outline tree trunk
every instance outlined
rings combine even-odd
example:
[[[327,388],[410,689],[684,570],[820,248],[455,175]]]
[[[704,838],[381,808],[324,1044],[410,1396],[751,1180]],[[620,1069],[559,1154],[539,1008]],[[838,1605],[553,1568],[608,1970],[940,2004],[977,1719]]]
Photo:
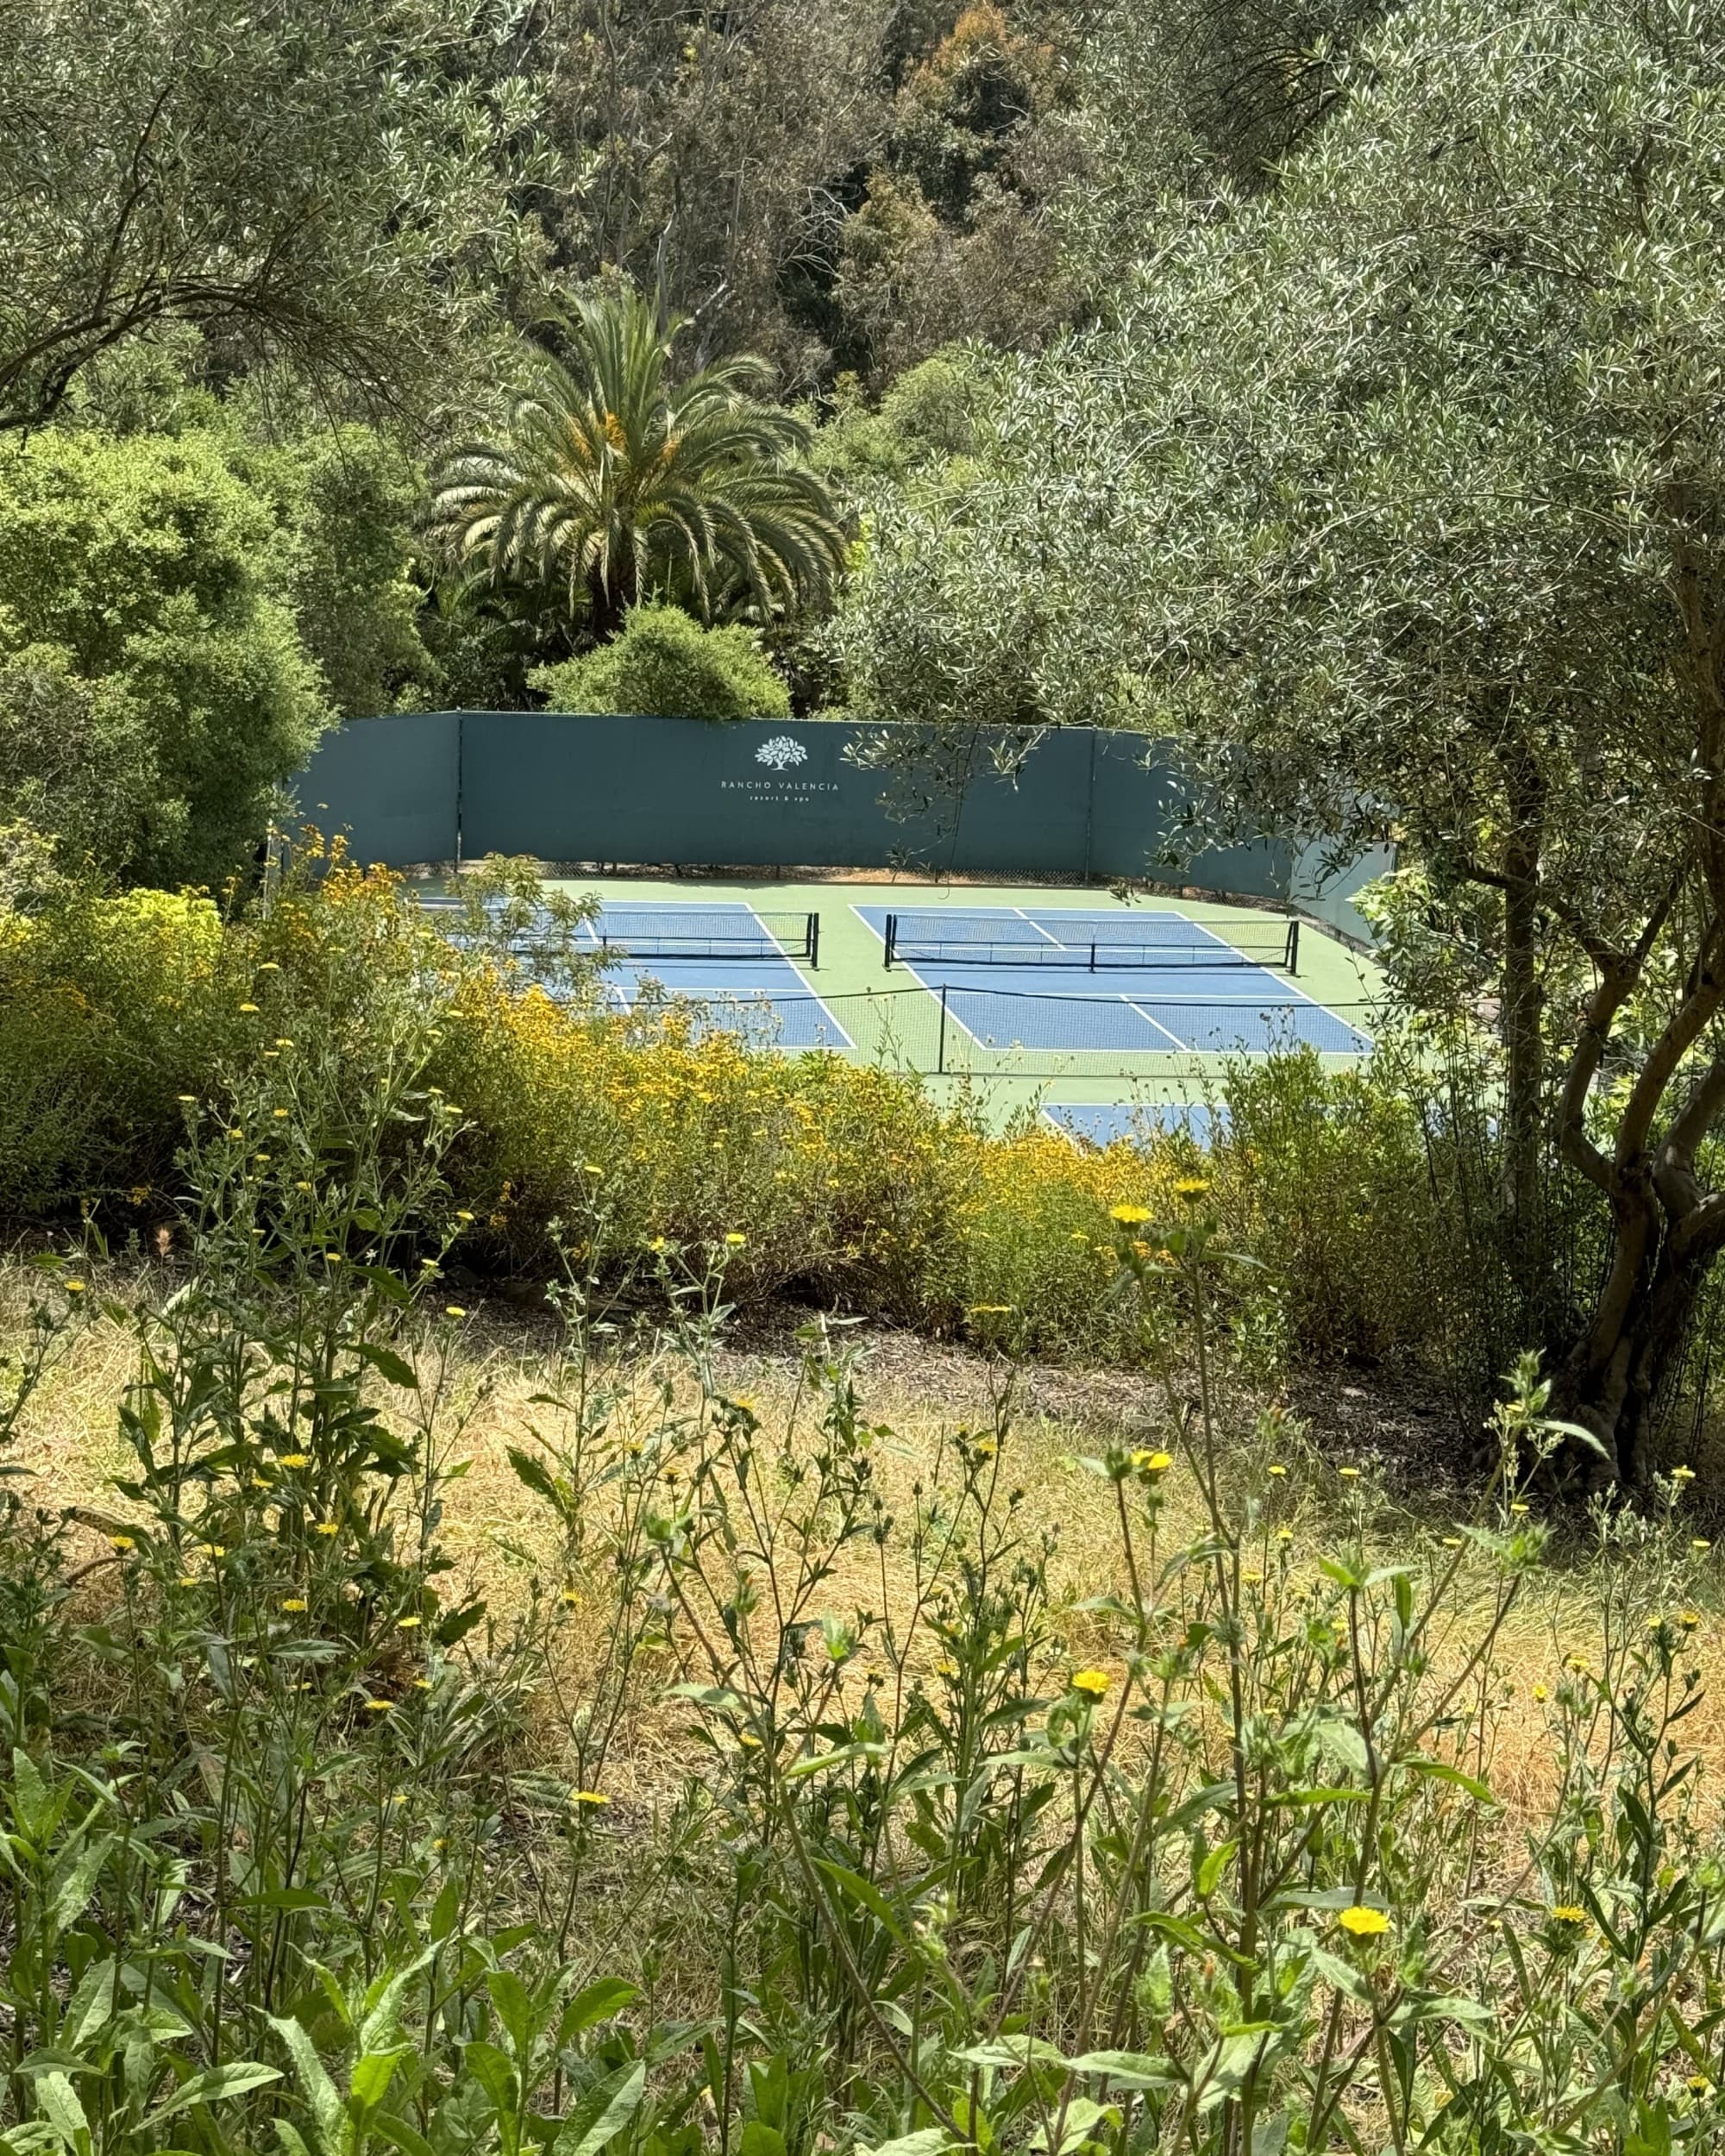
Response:
[[[1506,1055],[1503,1148],[1502,1199],[1510,1236],[1510,1259],[1514,1277],[1523,1295],[1538,1298],[1544,1275],[1543,1195],[1541,1159],[1545,1119],[1544,1081],[1543,998],[1537,959],[1538,912],[1536,868],[1528,874],[1519,862],[1507,875],[1504,899],[1505,933],[1502,1021]],[[1506,851],[1514,856],[1525,849],[1515,843]]]
[[[1645,1477],[1653,1419],[1682,1341],[1696,1293],[1725,1238],[1725,1194],[1704,1190],[1696,1172],[1696,1152],[1725,1108],[1725,1060],[1715,1056],[1693,1080],[1660,1139],[1652,1136],[1669,1089],[1725,998],[1725,924],[1709,923],[1677,1008],[1646,1055],[1617,1127],[1610,1155],[1594,1144],[1585,1130],[1585,1105],[1617,1017],[1629,996],[1678,893],[1676,883],[1648,922],[1634,951],[1605,960],[1564,1086],[1559,1137],[1565,1156],[1605,1194],[1611,1209],[1614,1243],[1608,1273],[1590,1322],[1568,1357],[1557,1393],[1559,1413],[1595,1432],[1619,1479],[1633,1486]]]
[[[1630,1489],[1644,1484],[1649,1471],[1657,1413],[1680,1364],[1695,1300],[1718,1251],[1716,1235],[1685,1236],[1683,1223],[1661,1219],[1659,1201],[1649,1186],[1637,1219],[1623,1225],[1604,1290],[1588,1331],[1577,1344],[1556,1391],[1558,1407],[1565,1417],[1592,1431],[1606,1448],[1615,1479]]]

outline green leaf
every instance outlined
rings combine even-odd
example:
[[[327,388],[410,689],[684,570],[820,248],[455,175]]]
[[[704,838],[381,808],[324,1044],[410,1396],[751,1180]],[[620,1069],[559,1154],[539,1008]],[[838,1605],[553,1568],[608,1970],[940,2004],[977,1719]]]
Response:
[[[930,2128],[890,2140],[872,2149],[859,2147],[858,2156],[940,2156],[949,2145],[949,2136],[943,2128]]]
[[[1203,1858],[1197,1870],[1195,1881],[1195,1892],[1201,1900],[1207,1899],[1214,1890],[1230,1858],[1239,1846],[1238,1840],[1230,1840],[1220,1844]]]
[[[431,2145],[400,2118],[389,2112],[379,2112],[367,2122],[369,2130],[401,2152],[403,2156],[436,2156]]]
[[[361,1346],[360,1352],[362,1359],[378,1370],[391,1384],[404,1389],[417,1389],[419,1383],[417,1374],[411,1365],[397,1351],[381,1344],[367,1343]]]
[[[1105,2051],[1082,2054],[1066,2062],[1070,2071],[1076,2074],[1105,2076],[1125,2090],[1146,2090],[1177,2084],[1181,2078],[1171,2059],[1129,2052]]]
[[[506,1457],[518,1478],[530,1489],[561,1512],[563,1506],[555,1481],[542,1460],[513,1445],[506,1447]]]
[[[633,2120],[644,2091],[645,2061],[636,2061],[632,2067],[599,2084],[564,2124],[552,2147],[551,2156],[595,2156]]]
[[[47,2122],[66,2147],[84,2155],[91,2145],[91,2129],[88,2118],[67,2075],[59,2071],[40,2077],[34,2084],[35,2100]]]
[[[492,1971],[486,1979],[487,1991],[500,2023],[511,2041],[518,2059],[524,2060],[531,2040],[533,2013],[531,1996],[521,1978],[512,1971],[503,1969]]]
[[[355,2063],[350,2079],[349,2108],[362,2113],[370,2111],[382,2102],[401,2059],[408,2054],[405,2046],[392,2050],[368,2052]]]
[[[520,2099],[520,2082],[512,2061],[500,2048],[484,2040],[474,2039],[467,2043],[462,2052],[463,2071],[473,2077],[489,2096],[499,2122],[512,2120]]]
[[[873,1913],[896,1941],[907,1946],[911,1943],[898,1915],[880,1891],[859,1875],[826,1858],[815,1858],[818,1868],[828,1875],[844,1895]]]
[[[1418,1756],[1402,1763],[1410,1773],[1449,1783],[1462,1789],[1483,1804],[1496,1806],[1498,1801],[1485,1783],[1451,1764]]]
[[[194,2105],[211,2103],[281,2079],[279,2070],[257,2061],[237,2062],[196,2074],[179,2088],[141,2122],[145,2128],[154,2128],[179,2112]]]
[[[339,2133],[345,2111],[339,2092],[323,2066],[309,2033],[297,2019],[268,2016],[270,2022],[288,2050],[299,2084],[323,2138],[327,2139]]]
[[[351,1275],[368,1281],[390,1301],[403,1308],[410,1306],[412,1299],[411,1291],[399,1277],[383,1266],[355,1264],[350,1269]],[[366,1344],[362,1344],[360,1352],[368,1359]]]
[[[15,1814],[23,1832],[33,1839],[41,1839],[48,1828],[53,1806],[49,1792],[29,1755],[21,1748],[15,1748],[12,1756],[13,1777],[12,1802]]]
[[[580,1991],[564,2009],[559,2024],[561,2039],[566,2043],[571,2037],[617,2015],[638,1996],[637,1987],[624,1979],[611,1977],[601,1979]]]
[[[451,1611],[439,1620],[434,1630],[434,1636],[439,1645],[447,1647],[456,1644],[484,1621],[489,1607],[485,1600],[478,1599]]]

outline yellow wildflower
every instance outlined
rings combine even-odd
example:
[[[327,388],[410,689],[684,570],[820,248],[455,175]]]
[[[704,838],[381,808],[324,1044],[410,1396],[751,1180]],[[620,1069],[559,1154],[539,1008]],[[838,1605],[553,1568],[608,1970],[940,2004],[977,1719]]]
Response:
[[[295,1614],[305,1612],[308,1606],[305,1599],[299,1597],[290,1597],[283,1600],[279,1606],[283,1612]]]
[[[1140,1206],[1124,1204],[1110,1207],[1109,1218],[1124,1225],[1137,1225],[1148,1221],[1151,1217],[1149,1209]]]
[[[468,1313],[465,1307],[452,1304],[446,1307],[445,1314],[452,1319],[461,1319],[465,1318]]]
[[[1390,1920],[1383,1911],[1364,1905],[1354,1904],[1340,1911],[1337,1918],[1338,1924],[1353,1937],[1364,1938],[1382,1935],[1390,1929]]]
[[[577,1790],[572,1793],[572,1802],[579,1805],[601,1807],[608,1804],[611,1800],[607,1794],[593,1790]]]
[[[1582,1925],[1588,1921],[1587,1912],[1582,1906],[1571,1904],[1552,1905],[1548,1913],[1553,1921],[1567,1925]]]
[[[135,1550],[136,1546],[135,1539],[128,1534],[117,1533],[109,1537],[110,1545],[115,1551],[122,1554]]]
[[[1108,1690],[1111,1680],[1107,1673],[1095,1669],[1082,1669],[1073,1673],[1070,1680],[1070,1689],[1094,1702],[1100,1701]]]

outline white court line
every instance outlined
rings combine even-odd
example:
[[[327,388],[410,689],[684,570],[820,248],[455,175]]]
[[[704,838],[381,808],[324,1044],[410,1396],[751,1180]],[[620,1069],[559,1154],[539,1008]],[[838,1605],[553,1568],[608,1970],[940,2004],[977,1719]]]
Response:
[[[1120,999],[1149,1024],[1165,1035],[1180,1052],[1188,1053],[1201,1052],[1192,1049],[1178,1036],[1156,1018],[1129,996],[1122,993]]]
[[[1038,933],[1043,935],[1048,943],[1057,949],[1070,948],[1062,943],[1061,939],[1041,927],[1023,907],[1010,909],[1000,909],[1003,912],[1009,910],[1014,912]]]
[[[775,934],[766,927],[751,906],[750,915],[778,950],[781,961],[791,970],[794,978],[803,984],[809,998],[815,1002],[838,1037],[837,1044],[847,1049],[855,1049],[857,1045],[831,1012],[819,992],[809,984],[800,968],[784,949]]]

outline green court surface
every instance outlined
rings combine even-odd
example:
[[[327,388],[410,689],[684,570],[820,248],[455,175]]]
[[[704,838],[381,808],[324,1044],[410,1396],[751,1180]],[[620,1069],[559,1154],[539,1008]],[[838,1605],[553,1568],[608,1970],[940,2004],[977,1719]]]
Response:
[[[1288,916],[1239,906],[1168,896],[1121,901],[1095,887],[938,884],[889,878],[777,881],[592,877],[556,881],[550,887],[598,896],[609,908],[745,906],[762,914],[819,914],[819,960],[775,958],[768,978],[753,979],[747,963],[689,966],[637,960],[633,975],[662,978],[667,989],[729,1003],[750,1037],[790,1048],[819,1041],[860,1058],[921,1071],[937,1098],[969,1091],[994,1122],[1040,1105],[1100,1106],[1149,1113],[1158,1105],[1204,1104],[1232,1054],[1184,1044],[1219,1010],[1251,1011],[1253,1048],[1304,1037],[1336,1068],[1357,1060],[1356,1053],[1322,1052],[1325,1042],[1353,1037],[1361,1049],[1382,987],[1377,967],[1306,919],[1300,925],[1297,971],[1238,963],[1280,946]],[[1047,967],[969,966],[939,932],[995,934],[994,912],[1026,916],[1025,935],[1057,944],[1061,911],[1089,916],[1072,937],[1149,944],[1172,935],[1219,938],[1233,947],[1218,969],[1156,965],[1128,974],[1089,971],[1056,955]],[[920,956],[888,969],[881,924],[886,911],[918,917]],[[1123,1005],[1134,1016],[1123,1021],[1167,1046],[1129,1047],[1111,1019]]]

